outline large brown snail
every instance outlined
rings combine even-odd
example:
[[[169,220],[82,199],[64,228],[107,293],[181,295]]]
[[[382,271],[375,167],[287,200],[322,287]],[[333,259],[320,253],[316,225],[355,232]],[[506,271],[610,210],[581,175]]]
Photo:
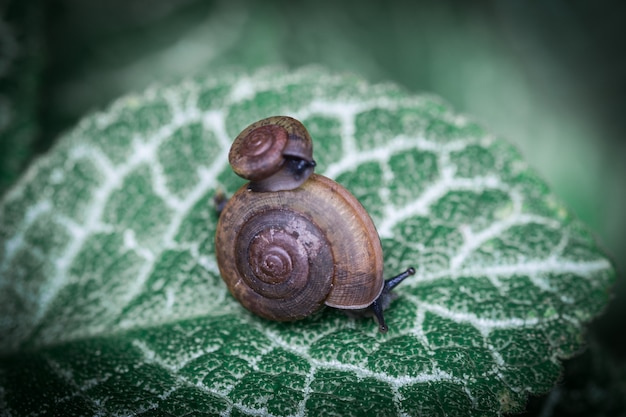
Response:
[[[247,309],[266,319],[281,321],[290,321],[304,318],[321,309],[324,305],[360,314],[376,316],[381,333],[388,331],[382,312],[393,298],[391,290],[407,277],[415,273],[413,267],[388,280],[383,280],[383,259],[381,243],[374,224],[365,209],[349,191],[331,179],[313,173],[315,162],[312,157],[312,141],[305,127],[297,120],[284,116],[275,116],[254,123],[240,133],[230,149],[229,161],[236,174],[251,181],[242,187],[227,201],[220,214],[215,243],[217,260],[221,275],[233,296]]]

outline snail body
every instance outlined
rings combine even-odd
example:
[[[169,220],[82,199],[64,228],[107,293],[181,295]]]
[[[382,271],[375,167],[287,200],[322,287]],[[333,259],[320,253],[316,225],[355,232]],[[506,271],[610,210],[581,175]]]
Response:
[[[235,172],[251,181],[239,189],[228,201],[221,212],[217,229],[215,247],[220,272],[231,293],[244,307],[262,317],[277,321],[290,321],[302,319],[327,306],[345,310],[370,312],[378,319],[380,331],[387,331],[381,311],[392,290],[401,280],[414,273],[412,268],[388,281],[383,280],[383,253],[377,231],[368,213],[355,197],[341,185],[324,176],[313,174],[312,144],[309,134],[301,123],[289,117],[280,116],[262,120],[246,128],[233,143],[229,158]]]

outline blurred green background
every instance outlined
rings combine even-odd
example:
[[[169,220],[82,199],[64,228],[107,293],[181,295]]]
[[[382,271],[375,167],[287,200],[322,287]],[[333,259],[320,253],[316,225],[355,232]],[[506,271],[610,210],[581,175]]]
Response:
[[[4,27],[0,25],[0,64],[0,90],[0,147],[4,188],[33,156],[47,150],[59,135],[87,113],[103,108],[121,94],[141,90],[156,82],[172,83],[184,77],[203,76],[232,67],[252,69],[268,65],[294,67],[315,64],[335,70],[357,73],[372,82],[392,81],[415,93],[426,92],[439,94],[459,111],[473,117],[519,147],[529,163],[536,168],[571,209],[595,232],[622,272],[626,266],[626,217],[623,213],[626,201],[626,117],[626,8],[618,1],[440,1],[346,1],[338,2],[302,1],[94,0],[0,1]],[[531,402],[530,411],[547,415],[616,415],[626,412],[626,340],[623,321],[626,316],[626,287],[622,276],[616,288],[616,297],[605,315],[592,326],[590,347],[584,355],[568,363],[563,384],[549,396]]]

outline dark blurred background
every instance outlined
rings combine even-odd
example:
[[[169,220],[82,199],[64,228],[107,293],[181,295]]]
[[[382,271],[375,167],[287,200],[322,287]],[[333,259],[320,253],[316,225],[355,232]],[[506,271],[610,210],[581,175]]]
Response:
[[[85,114],[100,109],[122,94],[140,90],[156,82],[174,82],[182,77],[204,75],[233,66],[252,69],[271,64],[292,67],[315,64],[334,70],[357,73],[372,82],[392,81],[415,93],[428,92],[442,96],[458,111],[469,115],[516,145],[578,217],[594,231],[621,271],[626,267],[626,216],[622,213],[626,204],[626,117],[626,7],[618,1],[442,1],[267,1],[135,0],[76,0],[22,1],[3,2],[0,10],[16,22],[22,45],[29,45],[38,53],[24,54],[16,60],[24,70],[18,76],[24,88],[10,97],[24,105],[28,129],[3,137],[4,150],[23,149],[12,161],[22,161],[17,170],[33,156],[51,147],[56,137]],[[583,355],[567,363],[562,384],[548,396],[532,400],[528,415],[626,415],[626,287],[621,276],[608,312],[591,327],[589,347]],[[12,140],[20,140],[21,146],[5,146]]]

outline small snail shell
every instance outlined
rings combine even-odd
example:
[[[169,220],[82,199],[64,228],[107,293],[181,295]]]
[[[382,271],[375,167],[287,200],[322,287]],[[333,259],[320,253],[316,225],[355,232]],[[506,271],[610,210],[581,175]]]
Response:
[[[311,174],[315,166],[315,162],[312,157],[312,141],[306,128],[297,120],[286,116],[274,116],[252,124],[242,131],[235,140],[229,153],[229,161],[236,174],[250,181],[250,189],[257,191],[277,191],[298,188]]]
[[[229,156],[234,171],[252,182],[239,189],[224,206],[218,223],[215,244],[217,260],[221,275],[234,297],[246,308],[264,318],[279,321],[290,321],[305,318],[325,306],[357,312],[366,311],[376,316],[381,332],[387,331],[382,311],[392,297],[390,291],[405,278],[415,272],[413,267],[386,282],[383,278],[383,259],[381,243],[374,225],[366,210],[352,194],[339,184],[326,177],[312,173],[314,166],[310,136],[300,122],[288,117],[272,117],[258,122],[245,129],[233,143]]]

